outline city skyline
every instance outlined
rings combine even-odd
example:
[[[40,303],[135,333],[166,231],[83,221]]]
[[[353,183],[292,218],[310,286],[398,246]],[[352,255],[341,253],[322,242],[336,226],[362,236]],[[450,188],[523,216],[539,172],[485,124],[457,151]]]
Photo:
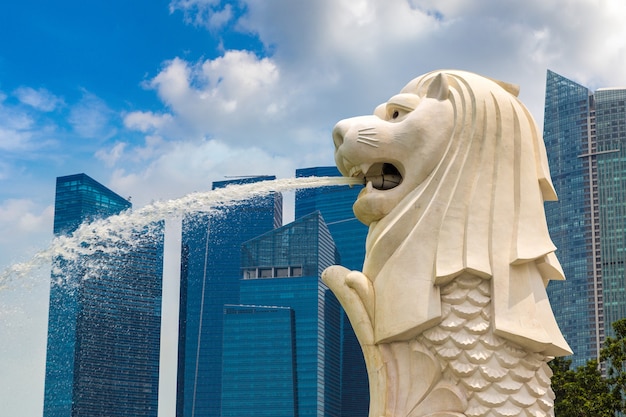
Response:
[[[277,193],[239,203],[212,214],[192,213],[182,223],[179,325],[178,403],[177,413],[180,417],[202,413],[209,415],[237,415],[240,401],[232,400],[220,406],[220,398],[233,399],[241,382],[223,387],[222,375],[234,376],[233,382],[242,380],[236,367],[249,347],[255,346],[255,341],[240,346],[232,345],[224,353],[225,363],[236,368],[222,368],[221,334],[250,334],[251,329],[239,328],[236,320],[222,330],[222,320],[243,313],[285,313],[276,305],[290,309],[287,329],[299,329],[293,335],[293,364],[299,364],[291,372],[298,382],[292,388],[291,411],[301,415],[351,416],[355,410],[367,411],[367,377],[358,344],[336,299],[320,279],[325,268],[340,261],[340,254],[322,217],[321,209],[334,224],[348,263],[363,263],[363,241],[354,238],[368,230],[354,218],[350,206],[361,188],[345,186],[324,187],[297,193],[296,204],[299,219],[282,226],[282,195]],[[82,259],[63,265],[67,276],[52,275],[50,341],[48,364],[52,372],[46,382],[45,417],[61,417],[88,409],[105,411],[108,403],[101,402],[119,395],[129,395],[137,401],[143,401],[126,386],[127,372],[137,366],[136,378],[144,378],[142,387],[150,386],[151,407],[132,406],[149,417],[157,413],[160,306],[161,292],[154,307],[150,300],[133,294],[148,291],[151,286],[143,287],[146,267],[159,271],[161,263],[134,268],[134,259],[148,261],[140,252],[147,242],[157,236],[153,233],[143,236],[140,229],[128,236],[138,244],[116,243],[131,250],[103,257],[98,264],[93,257],[83,266]],[[130,202],[83,174],[58,178],[55,233],[70,233],[81,225],[82,220],[88,222],[129,210]],[[128,306],[146,326],[130,329],[144,351],[154,351],[152,371],[142,363],[135,363],[134,345],[122,346],[129,338],[116,332],[125,331],[123,310]],[[261,345],[268,349],[280,349],[280,320],[261,320],[269,332],[261,335],[268,340]],[[340,175],[335,166],[299,169],[295,176]],[[212,189],[270,180],[275,177],[255,177],[215,182]],[[247,380],[260,389],[265,368],[257,364]],[[115,352],[125,352],[125,369],[115,368]],[[109,382],[88,373],[104,366]],[[143,311],[156,311],[158,320],[150,326]],[[124,281],[137,280],[137,288],[124,290]],[[273,327],[278,325],[275,342],[270,336]],[[61,386],[74,387],[63,397]],[[248,397],[264,403],[263,395]],[[103,312],[106,320],[92,321]],[[68,382],[61,381],[57,374],[67,375]],[[123,257],[122,271],[115,266]],[[108,364],[92,358],[109,358]],[[97,245],[106,250],[107,240]],[[115,325],[105,330],[107,320]],[[242,350],[229,362],[236,349]],[[115,347],[106,340],[118,340]],[[117,386],[126,388],[116,395]],[[115,412],[126,413],[124,406]],[[236,254],[241,246],[241,260]],[[78,297],[72,304],[68,297]],[[73,335],[63,329],[74,329]],[[275,363],[265,367],[274,370]]]

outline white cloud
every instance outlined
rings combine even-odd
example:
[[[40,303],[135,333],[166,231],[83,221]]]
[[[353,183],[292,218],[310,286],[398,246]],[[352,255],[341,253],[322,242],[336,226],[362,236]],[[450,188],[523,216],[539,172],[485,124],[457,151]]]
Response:
[[[96,156],[107,168],[115,168],[111,184],[122,186],[121,192],[139,196],[134,201],[149,201],[148,191],[167,195],[194,189],[224,175],[249,174],[253,166],[272,174],[291,176],[296,167],[333,164],[330,132],[334,123],[341,118],[369,112],[418,74],[438,68],[463,68],[521,85],[521,96],[541,124],[546,68],[551,68],[581,82],[626,84],[623,26],[618,20],[625,7],[616,1],[601,1],[602,7],[583,1],[531,1],[521,4],[483,0],[477,2],[420,0],[324,0],[296,4],[289,0],[247,0],[236,6],[243,15],[228,15],[218,26],[232,18],[237,20],[235,30],[257,36],[271,53],[266,58],[244,50],[227,50],[215,58],[192,62],[176,56],[165,62],[158,74],[143,84],[155,91],[164,108],[123,112],[119,120],[130,136],[97,151]],[[112,138],[115,133],[116,115],[95,95],[87,93],[72,110],[70,120],[83,137]],[[171,0],[170,12],[183,12],[187,22],[208,27],[210,18],[216,18],[230,6],[216,0]],[[143,144],[132,139],[143,135]]]
[[[28,256],[42,249],[49,243],[52,237],[54,209],[52,205],[42,206],[31,199],[20,198],[16,199],[8,199],[0,203],[0,245],[3,249],[0,253],[0,272],[7,266],[15,262],[28,260]]]
[[[270,48],[288,88],[308,89],[319,102],[331,103],[329,110],[341,115],[347,105],[361,113],[361,103],[372,105],[372,98],[389,96],[413,77],[436,68],[453,68],[466,69],[519,84],[522,88],[522,96],[538,119],[542,117],[545,70],[551,68],[592,87],[626,79],[625,26],[622,21],[626,11],[626,4],[618,0],[578,1],[559,0],[555,1],[501,2],[490,0],[468,1],[402,0],[325,0],[303,4],[287,0],[267,2],[258,0],[245,1],[247,14],[239,20],[239,25],[246,31],[257,33],[264,44]],[[359,88],[368,90],[359,94]]]
[[[155,135],[147,135],[145,137],[144,146],[140,146],[133,149],[132,160],[139,162],[140,161],[149,161],[159,157],[162,153],[166,152],[169,147],[168,142],[164,140],[161,136]]]
[[[172,0],[169,5],[170,14],[176,11],[182,11],[186,23],[198,26],[203,26],[213,30],[217,30],[221,28],[231,21],[233,17],[232,5],[228,4],[222,5],[220,0]]]
[[[199,81],[206,80],[207,86],[205,93],[213,96],[220,95],[224,96],[226,100],[240,101],[254,99],[259,95],[271,91],[272,86],[276,84],[279,79],[279,72],[275,63],[269,58],[258,59],[254,54],[243,51],[228,51],[220,58],[205,61],[201,67],[201,73],[197,75]]]
[[[38,232],[47,226],[51,225],[53,216],[53,210],[52,206],[41,208],[33,201],[28,199],[10,199],[3,202],[0,206],[0,241],[14,241],[16,234]],[[51,233],[52,227],[50,227],[46,230]]]
[[[17,97],[20,102],[30,106],[37,110],[45,112],[50,112],[56,109],[58,106],[63,104],[63,100],[61,98],[57,97],[47,90],[43,88],[36,90],[30,87],[21,87],[16,89],[13,94]]]
[[[292,159],[272,155],[257,147],[243,148],[230,146],[218,140],[204,140],[202,141],[181,141],[169,143],[168,147],[143,170],[135,170],[120,168],[114,171],[109,183],[111,188],[124,195],[131,195],[134,206],[139,207],[153,200],[161,200],[181,197],[190,192],[208,190],[212,181],[222,180],[227,176],[252,175],[275,175],[282,178],[293,176],[296,168]]]
[[[5,105],[0,100],[0,150],[10,153],[28,152],[48,146],[50,141],[49,136],[54,127],[45,122],[39,121],[28,112],[23,110],[19,106]],[[0,161],[9,155],[0,153]]]
[[[210,16],[208,22],[208,27],[212,29],[219,29],[225,26],[229,22],[233,19],[233,12],[231,4],[227,4],[220,10],[214,10]]]
[[[127,114],[124,118],[124,126],[129,129],[133,130],[137,130],[144,133],[155,130],[161,129],[168,124],[172,123],[173,117],[169,114],[156,114],[150,111],[135,111]]]
[[[169,152],[173,145],[164,140],[161,136],[155,135],[145,135],[143,144],[133,145],[129,142],[117,142],[100,149],[95,152],[95,157],[104,163],[107,168],[128,166],[132,167],[133,171],[144,168],[142,164],[149,163],[154,160]]]
[[[34,133],[35,121],[30,115],[12,106],[5,106],[0,100],[0,150],[10,151],[23,150],[28,149],[32,146],[31,141]]]
[[[107,167],[111,167],[115,166],[116,162],[121,158],[128,143],[119,142],[114,144],[111,148],[107,149],[101,149],[96,152],[95,157],[104,162]]]
[[[28,143],[31,137],[32,136],[30,132],[4,128],[0,125],[0,149],[5,150],[13,150],[24,149],[28,147]]]
[[[333,124],[341,118],[369,112],[415,76],[437,68],[466,69],[521,85],[521,97],[541,125],[546,68],[551,68],[581,82],[603,82],[612,79],[624,84],[626,63],[621,52],[626,36],[618,17],[625,7],[615,0],[599,1],[604,7],[585,1],[530,1],[523,4],[482,0],[476,2],[420,0],[324,0],[308,2],[246,0],[238,7],[246,13],[237,17],[236,30],[257,36],[271,54],[262,58],[249,51],[228,50],[216,58],[193,62],[177,57],[165,62],[160,72],[145,84],[154,89],[165,107],[164,111],[133,111],[124,117],[125,128],[159,139],[155,143],[126,148],[124,158],[118,159],[116,179],[127,187],[159,178],[159,185],[197,175],[207,180],[225,169],[211,169],[215,162],[204,159],[208,150],[228,161],[239,151],[242,159],[257,152],[289,162],[290,167],[333,164],[330,134]],[[208,25],[208,19],[224,7],[221,2],[210,0],[181,0],[170,2],[170,12],[182,11],[197,24]],[[193,167],[186,176],[172,167],[182,154],[188,159],[184,168]],[[122,161],[152,161],[146,167],[126,165]],[[234,176],[239,165],[231,161],[227,166]],[[202,169],[194,161],[202,160]],[[605,62],[615,63],[611,69]]]
[[[68,120],[77,134],[81,137],[86,138],[103,140],[113,137],[117,132],[115,125],[116,113],[101,99],[92,93],[84,90],[83,95],[80,101],[72,106]]]
[[[168,62],[159,74],[150,81],[149,86],[155,89],[175,120],[168,119],[166,123],[156,123],[151,114],[132,114],[136,119],[128,121],[127,126],[139,129],[155,128],[155,132],[167,136],[177,135],[189,138],[208,137],[217,138],[235,146],[245,146],[258,145],[260,140],[270,152],[289,149],[289,130],[294,124],[288,116],[294,112],[286,107],[293,90],[282,82],[278,65],[270,58],[259,58],[247,51],[227,51],[224,55],[215,59],[197,63],[192,63],[176,58]]]
[[[544,73],[546,68],[552,68],[593,88],[611,83],[611,79],[624,79],[626,26],[623,25],[623,18],[626,14],[626,3],[618,0],[562,0],[554,1],[530,0],[526,2],[502,2],[483,0],[474,2],[456,1],[438,2],[434,0],[413,0],[415,6],[440,13],[450,34],[462,26],[473,30],[469,33],[478,34],[479,39],[487,35],[493,39],[503,38],[509,52],[509,61],[515,65],[500,65],[514,76],[522,72],[531,71],[531,66]],[[503,49],[491,50],[493,55],[499,54]]]
[[[237,110],[253,108],[257,113],[266,114],[267,105],[273,103],[276,98],[274,94],[279,92],[274,89],[280,76],[275,63],[269,58],[258,59],[253,53],[245,51],[228,51],[221,57],[196,64],[189,63],[179,58],[172,59],[161,72],[151,81],[150,86],[156,89],[162,100],[171,108],[174,113],[206,127],[215,126],[217,121],[223,121],[222,117]]]

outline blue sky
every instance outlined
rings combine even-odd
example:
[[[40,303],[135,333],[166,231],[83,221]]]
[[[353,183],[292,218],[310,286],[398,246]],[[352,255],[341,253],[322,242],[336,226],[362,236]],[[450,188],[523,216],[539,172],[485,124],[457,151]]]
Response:
[[[443,0],[321,0],[305,2],[289,0],[137,0],[131,1],[23,0],[3,3],[0,18],[0,272],[16,261],[25,261],[51,240],[55,176],[84,172],[123,195],[131,196],[135,207],[208,189],[211,182],[229,175],[270,174],[288,178],[299,167],[333,164],[332,127],[341,118],[368,113],[417,75],[439,68],[465,69],[521,85],[521,96],[541,126],[546,69],[550,69],[592,88],[626,85],[626,4],[621,0],[528,0],[523,2]],[[41,416],[48,285],[46,271],[40,271],[27,280],[8,282],[0,291],[0,380],[2,409],[16,416]]]

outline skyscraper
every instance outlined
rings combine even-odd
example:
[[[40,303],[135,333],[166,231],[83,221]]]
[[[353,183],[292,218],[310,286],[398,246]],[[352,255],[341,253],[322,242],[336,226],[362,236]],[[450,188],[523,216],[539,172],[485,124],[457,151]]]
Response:
[[[339,253],[338,263],[350,269],[361,270],[363,265],[365,254],[365,242],[369,228],[361,223],[354,215],[352,207],[363,186],[350,186],[346,185],[299,190],[296,192],[295,213],[296,219],[319,210],[333,238]],[[341,318],[341,404],[342,416],[349,417],[368,414],[369,402],[369,390],[367,373],[361,349],[346,314],[342,311]],[[324,176],[341,176],[338,169],[334,166],[297,169],[295,177]]]
[[[556,318],[568,342],[574,351],[573,364],[579,366],[589,359],[597,357],[605,337],[612,334],[611,323],[626,316],[626,276],[625,272],[626,250],[626,154],[626,89],[600,89],[595,92],[549,70],[547,74],[544,126],[544,135],[552,177],[560,202],[546,204],[546,213],[551,234],[566,276],[567,282],[548,285],[548,292]]]
[[[239,304],[225,307],[222,396],[222,416],[238,417],[251,415],[272,417],[339,416],[341,405],[340,309],[339,303],[320,279],[322,271],[336,261],[336,249],[330,233],[319,212],[314,212],[289,224],[244,243],[242,247],[242,279],[240,287]]]
[[[280,193],[272,193],[264,197],[260,197],[227,207],[223,207],[221,213],[198,213],[183,219],[181,284],[180,291],[178,382],[177,397],[177,417],[203,416],[210,417],[220,416],[221,407],[223,310],[225,304],[235,304],[239,302],[240,259],[241,243],[281,226],[282,220],[282,197]],[[214,182],[213,189],[223,188],[229,185],[246,184],[274,179],[273,175]]]
[[[221,214],[198,214],[183,220],[183,260],[182,264],[177,416],[215,416],[259,414],[266,410],[271,416],[317,415],[340,416],[366,415],[368,407],[367,376],[361,351],[351,328],[337,301],[319,280],[322,270],[333,263],[340,263],[360,270],[364,256],[364,244],[367,228],[355,219],[351,207],[361,187],[340,186],[298,191],[296,197],[296,222],[276,230],[282,221],[282,200],[280,194],[269,195],[225,208]],[[298,170],[297,176],[338,176],[339,172],[334,166]],[[214,188],[266,180],[274,177],[255,177],[215,183]],[[256,257],[240,259],[243,244],[244,249],[257,244]],[[331,237],[333,229],[343,245],[339,250]],[[248,347],[255,343],[258,350],[250,354]],[[328,228],[319,212],[332,223]]]
[[[157,406],[160,339],[162,256],[163,238],[160,226],[147,237],[142,231],[132,231],[134,242],[120,242],[115,245],[121,250],[110,256],[98,250],[88,256],[84,255],[76,262],[60,258],[55,261],[59,267],[53,272],[51,285],[45,384],[44,417],[99,416],[157,416]],[[131,207],[128,201],[84,174],[57,177],[55,205],[54,235],[69,235],[83,223],[117,214]]]
[[[340,263],[347,268],[361,270],[365,255],[365,241],[369,228],[357,220],[351,208],[363,186],[351,186],[345,185],[343,186],[333,186],[296,190],[295,215],[296,219],[319,210],[333,237],[340,255]],[[296,169],[296,177],[327,176],[342,176],[334,165],[325,167],[316,167]]]

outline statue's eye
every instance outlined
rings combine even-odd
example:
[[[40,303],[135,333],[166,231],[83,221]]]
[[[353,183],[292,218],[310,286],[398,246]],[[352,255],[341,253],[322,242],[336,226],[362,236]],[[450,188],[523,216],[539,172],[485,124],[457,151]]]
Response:
[[[403,119],[411,110],[403,105],[399,105],[395,103],[387,103],[386,109],[385,120],[392,121],[399,121]]]

